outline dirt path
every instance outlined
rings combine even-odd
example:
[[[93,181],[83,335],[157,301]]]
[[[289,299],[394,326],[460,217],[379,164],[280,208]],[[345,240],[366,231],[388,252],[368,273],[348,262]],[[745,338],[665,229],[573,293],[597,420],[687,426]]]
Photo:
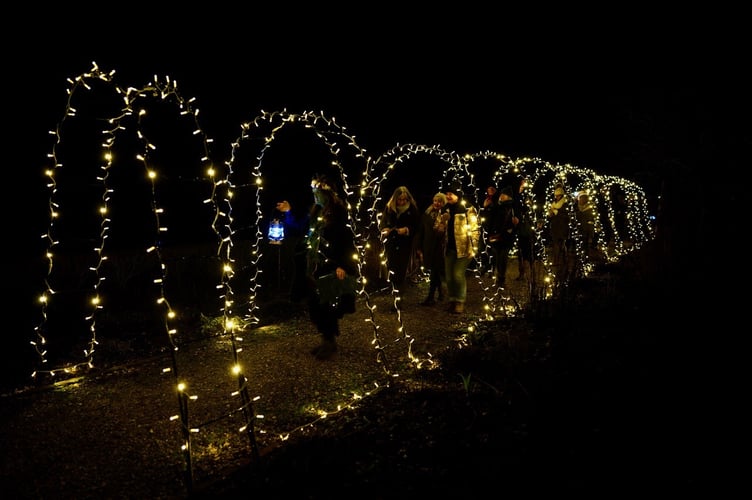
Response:
[[[170,355],[163,353],[50,387],[2,397],[0,440],[3,450],[0,481],[10,498],[82,497],[82,493],[110,497],[145,497],[178,496],[185,491],[186,455],[180,450],[183,442],[175,384]],[[293,309],[283,322],[266,325],[244,336],[237,358],[248,381],[248,394],[252,397],[256,446],[261,453],[282,445],[292,434],[305,434],[317,421],[350,405],[368,405],[367,395],[397,378],[408,377],[412,366],[429,364],[432,356],[456,340],[481,315],[484,305],[482,287],[487,285],[470,278],[466,315],[449,314],[442,303],[429,307],[420,305],[428,285],[424,281],[405,289],[399,315],[392,310],[393,299],[387,294],[372,295],[368,304],[361,299],[357,312],[343,319],[338,353],[332,360],[318,361],[308,352],[319,340],[303,312]],[[185,346],[177,355],[179,376],[187,385],[189,415],[191,432],[193,481],[202,481],[218,473],[217,467],[232,467],[252,456],[242,407],[237,376],[233,375],[232,345],[227,338],[217,337]],[[519,282],[516,294],[525,294]]]

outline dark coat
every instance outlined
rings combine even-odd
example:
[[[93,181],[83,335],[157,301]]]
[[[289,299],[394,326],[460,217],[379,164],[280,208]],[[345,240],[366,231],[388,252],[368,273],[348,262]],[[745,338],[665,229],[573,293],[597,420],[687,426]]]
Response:
[[[509,249],[514,245],[517,226],[514,222],[515,212],[515,204],[513,199],[509,199],[498,203],[491,212],[490,216],[489,233],[489,241],[495,248],[504,248]]]

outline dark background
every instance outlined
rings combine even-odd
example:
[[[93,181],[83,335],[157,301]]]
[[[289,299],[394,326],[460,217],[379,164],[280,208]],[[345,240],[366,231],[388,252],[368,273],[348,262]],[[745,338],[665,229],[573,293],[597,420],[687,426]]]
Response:
[[[12,347],[23,349],[39,314],[32,296],[43,288],[38,278],[45,268],[39,236],[47,230],[48,194],[42,173],[53,142],[49,134],[65,112],[67,80],[91,69],[93,60],[104,70],[116,70],[116,83],[123,87],[144,85],[155,75],[176,79],[182,95],[196,97],[203,129],[215,141],[213,154],[220,160],[229,158],[230,142],[240,135],[240,124],[257,116],[261,110],[320,111],[337,119],[374,158],[398,143],[438,145],[455,152],[496,151],[513,157],[531,156],[625,177],[645,186],[652,197],[662,196],[664,224],[674,229],[669,251],[689,284],[704,283],[707,272],[718,276],[726,252],[707,233],[709,227],[730,238],[740,209],[750,140],[750,105],[746,27],[737,26],[743,17],[731,12],[672,12],[668,16],[638,9],[605,16],[595,12],[537,12],[527,17],[467,8],[445,12],[436,10],[408,12],[383,5],[354,14],[307,7],[280,13],[214,8],[193,12],[178,4],[106,15],[72,10],[25,12],[10,21],[21,35],[4,33],[5,183],[5,254],[9,272],[2,284],[9,301]]]

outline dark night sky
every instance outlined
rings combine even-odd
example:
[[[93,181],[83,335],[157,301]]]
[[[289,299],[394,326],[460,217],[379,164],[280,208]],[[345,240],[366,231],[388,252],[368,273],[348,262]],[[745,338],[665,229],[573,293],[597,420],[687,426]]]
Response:
[[[398,143],[441,144],[445,149],[465,152],[492,150],[515,156],[537,156],[556,163],[571,163],[601,170],[620,168],[633,133],[639,132],[641,114],[653,112],[677,113],[677,106],[707,106],[715,89],[689,83],[681,76],[612,71],[608,66],[588,67],[586,60],[569,66],[552,56],[551,64],[535,65],[523,60],[523,66],[498,65],[493,54],[472,54],[436,60],[434,53],[360,54],[350,56],[300,51],[284,54],[279,59],[243,57],[227,51],[204,58],[188,54],[130,53],[102,51],[96,48],[59,56],[28,71],[34,82],[25,78],[23,93],[28,100],[19,118],[28,123],[28,139],[47,141],[46,131],[59,120],[65,104],[66,79],[89,70],[93,60],[104,70],[117,70],[116,84],[139,87],[151,80],[153,74],[177,79],[183,97],[196,97],[202,124],[221,150],[239,134],[239,124],[258,115],[260,110],[319,111],[334,117],[358,138],[359,144],[377,155]]]
[[[717,19],[705,12],[682,20],[656,18],[654,13],[592,23],[546,23],[537,16],[522,20],[469,9],[459,12],[418,14],[367,12],[357,21],[330,18],[325,24],[299,11],[281,18],[261,13],[181,13],[174,18],[134,12],[115,19],[79,16],[71,26],[49,11],[46,22],[36,19],[23,40],[4,35],[8,52],[5,64],[6,145],[21,199],[5,199],[7,214],[25,213],[21,218],[10,216],[10,231],[20,237],[19,253],[26,258],[29,249],[23,244],[46,230],[46,188],[42,174],[52,142],[47,132],[55,127],[65,110],[67,79],[89,70],[93,60],[104,70],[116,69],[116,81],[121,87],[145,85],[155,74],[175,79],[183,97],[196,97],[203,129],[215,139],[213,154],[224,159],[229,155],[230,141],[240,134],[240,123],[258,116],[260,110],[319,111],[335,117],[374,158],[398,143],[441,145],[445,150],[460,152],[496,151],[511,156],[536,156],[553,163],[566,163],[657,185],[665,177],[684,176],[691,182],[706,178],[706,168],[733,175],[746,163],[740,152],[749,148],[750,79],[746,76],[744,34],[727,14]],[[712,26],[718,33],[711,38],[705,35]]]
[[[719,142],[709,134],[737,133],[734,124],[750,106],[748,79],[734,54],[743,51],[732,28],[711,43],[688,26],[664,32],[659,18],[627,30],[606,24],[583,31],[579,26],[562,25],[556,30],[522,25],[508,26],[478,12],[448,14],[419,21],[404,18],[375,29],[352,23],[294,23],[290,18],[278,23],[238,22],[232,25],[178,23],[160,24],[157,19],[135,19],[106,33],[87,26],[66,34],[61,27],[38,34],[36,48],[10,56],[10,67],[17,69],[11,106],[13,122],[22,125],[12,132],[12,144],[29,144],[23,155],[25,168],[37,169],[48,151],[49,136],[45,133],[57,123],[65,106],[65,79],[89,70],[93,60],[103,69],[117,70],[116,82],[122,86],[142,86],[156,74],[177,79],[182,96],[196,96],[203,128],[215,139],[216,151],[225,156],[231,139],[238,137],[240,122],[256,117],[260,110],[323,111],[346,127],[375,156],[398,143],[441,144],[445,149],[459,152],[496,151],[513,156],[537,156],[553,163],[567,163],[621,176],[654,167],[640,150],[646,142],[661,143],[665,156],[677,155],[671,151],[696,141]]]

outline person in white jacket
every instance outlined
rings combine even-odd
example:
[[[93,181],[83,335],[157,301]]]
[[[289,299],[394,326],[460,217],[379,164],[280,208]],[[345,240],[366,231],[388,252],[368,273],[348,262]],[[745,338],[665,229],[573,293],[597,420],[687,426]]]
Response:
[[[467,288],[466,272],[470,263],[477,253],[480,233],[479,220],[477,209],[464,201],[461,183],[455,180],[451,182],[445,191],[447,202],[447,212],[441,216],[446,222],[445,245],[445,275],[447,287],[448,311],[455,314],[461,314],[465,312],[465,307]]]

